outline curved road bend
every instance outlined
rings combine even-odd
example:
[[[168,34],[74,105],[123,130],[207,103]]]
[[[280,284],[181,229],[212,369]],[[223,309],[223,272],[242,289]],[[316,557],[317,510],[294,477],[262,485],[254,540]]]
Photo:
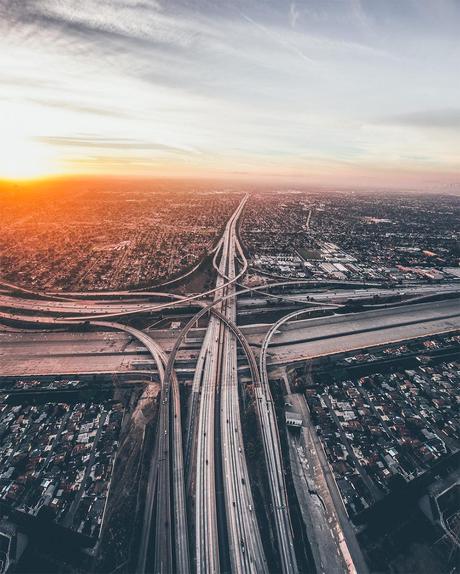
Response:
[[[266,359],[268,347],[273,336],[283,324],[296,317],[313,311],[315,310],[311,308],[295,311],[283,317],[274,324],[267,333],[262,344],[260,356],[260,366],[262,382],[265,396],[271,397]],[[343,524],[346,519],[346,513],[340,513],[340,508],[336,511],[340,517],[340,523],[344,532],[348,532],[348,538],[343,540],[347,547],[347,562],[352,559],[351,570],[366,573],[367,569],[359,546],[355,540],[348,540],[352,535],[354,538],[354,533],[350,531],[348,524]],[[330,495],[335,499],[333,491]],[[320,452],[318,454],[325,454]]]
[[[233,322],[226,316],[235,294],[228,294],[224,292],[224,296],[205,307],[190,320],[177,339],[167,364],[165,379],[173,366],[176,354],[187,333],[201,316],[210,311],[221,319],[226,325],[219,324],[215,316],[211,316],[202,350],[195,382],[194,404],[197,405],[201,385],[201,399],[199,409],[196,456],[195,513],[196,527],[195,548],[197,572],[219,572],[221,567],[219,551],[219,528],[216,509],[215,475],[216,471],[215,450],[215,436],[224,425],[222,452],[222,464],[230,468],[229,473],[224,476],[228,538],[234,542],[229,544],[231,560],[234,572],[266,572],[266,565],[252,501],[244,455],[240,420],[236,376],[236,341],[230,342],[225,326],[229,327],[241,339],[246,350],[249,346]],[[234,225],[241,209],[239,209],[228,223],[223,244],[220,268],[223,273],[218,275],[216,292],[226,287],[222,275],[228,274],[230,257],[234,252],[230,246],[234,243]],[[223,373],[228,377],[235,392],[232,399],[227,389],[220,414],[221,423],[217,425],[217,418],[214,412],[216,400],[216,384],[224,382]],[[257,373],[257,367],[254,357],[250,364]],[[232,360],[235,368],[232,373]]]
[[[151,523],[155,500],[157,500],[157,518],[155,534],[155,573],[167,573],[175,571],[187,574],[190,567],[187,523],[183,472],[181,420],[178,381],[174,372],[170,372],[166,385],[164,367],[167,363],[166,355],[159,345],[148,335],[142,331],[120,323],[106,321],[92,320],[87,323],[92,326],[101,327],[124,331],[135,337],[148,349],[156,363],[161,383],[161,400],[157,439],[149,473],[142,531],[136,572],[142,574],[146,573],[148,551],[151,543],[152,533]],[[58,320],[50,318],[28,317],[23,320],[35,325],[75,325],[75,321]],[[171,498],[174,502],[174,521],[173,525],[175,537],[174,545],[172,539]],[[172,462],[170,458],[170,445],[174,444]],[[16,320],[21,320],[21,316],[15,316]],[[172,388],[172,401],[169,400]],[[159,540],[163,541],[160,548]],[[171,495],[171,481],[173,486]]]
[[[273,511],[283,573],[294,572],[298,570],[293,540],[292,524],[290,518],[279,432],[269,383],[266,359],[267,349],[273,335],[285,321],[298,315],[314,311],[317,307],[296,311],[282,318],[269,329],[263,341],[260,356],[260,369],[261,383],[256,389],[256,403],[264,450],[268,472],[270,491],[272,499]]]
[[[220,435],[222,455],[222,476],[224,488],[228,546],[232,572],[263,572],[268,570],[255,513],[244,451],[239,404],[237,370],[237,358],[236,337],[222,324],[218,324],[221,343],[210,348],[211,354],[218,356],[218,373],[214,384],[220,385],[220,410],[218,414],[220,425]],[[235,282],[246,270],[247,262],[243,255],[243,268],[237,276],[235,268],[235,248],[239,248],[236,236],[236,224],[245,201],[244,199],[239,210],[227,225],[224,236],[221,258],[219,263],[217,285],[223,285],[222,296],[226,297],[221,306],[220,312],[234,324],[236,320]],[[198,433],[198,443],[202,439]]]
[[[180,402],[178,383],[175,372],[170,372],[166,380],[164,367],[167,363],[166,355],[159,345],[148,335],[137,329],[117,323],[94,321],[92,325],[112,328],[130,333],[147,347],[157,364],[161,383],[161,395],[160,416],[157,433],[156,462],[150,472],[144,518],[144,527],[142,532],[137,571],[143,574],[146,570],[147,555],[151,537],[151,520],[153,509],[155,491],[157,505],[155,539],[155,573],[167,573],[175,571],[187,574],[190,568],[186,508],[185,499]],[[171,499],[173,503],[174,513],[171,513]],[[171,535],[174,529],[174,541]]]
[[[81,299],[64,299],[58,300],[31,299],[5,294],[0,294],[0,307],[11,309],[47,313],[57,313],[69,315],[78,315],[78,317],[67,317],[71,320],[84,320],[85,313],[93,319],[100,318],[117,317],[127,314],[134,315],[139,313],[152,311],[159,308],[163,309],[190,303],[188,296],[156,292],[148,294],[157,297],[173,299],[170,303],[165,303],[133,302],[124,303],[118,300],[110,301],[109,300],[85,302]],[[262,290],[278,287],[303,284],[298,282],[289,281],[248,288],[238,283],[236,284],[242,289],[236,294],[240,295],[250,292],[256,292],[263,296],[294,303],[305,304],[327,304],[328,299],[358,298],[369,297],[373,295],[396,295],[400,294],[424,297],[441,293],[455,293],[459,291],[459,285],[448,285],[430,288],[424,285],[403,290],[388,290],[379,289],[352,291],[345,291],[337,293],[313,293],[310,300],[306,299],[307,295],[299,296],[280,294],[274,294]],[[118,292],[116,297],[130,297],[129,292]],[[402,304],[406,303],[407,299],[400,302]],[[245,271],[244,266],[240,275]]]
[[[140,312],[152,312],[170,308],[194,301],[198,300],[221,291],[227,286],[236,283],[243,273],[240,273],[230,280],[230,281],[205,292],[200,293],[188,296],[181,297],[174,301],[158,304],[143,304],[133,311],[129,309],[108,314],[81,316],[73,318],[69,318],[69,320],[80,321],[85,320],[115,318],[126,316],[134,315]],[[298,281],[283,281],[244,289],[238,292],[238,295],[248,292],[254,291],[258,291],[269,288],[293,285],[311,285],[313,282],[306,280],[300,280]],[[349,282],[350,285],[365,285],[361,283]],[[126,292],[126,296],[131,295],[132,297],[132,292]],[[118,294],[122,297],[122,291]],[[329,281],[328,285],[332,284]]]

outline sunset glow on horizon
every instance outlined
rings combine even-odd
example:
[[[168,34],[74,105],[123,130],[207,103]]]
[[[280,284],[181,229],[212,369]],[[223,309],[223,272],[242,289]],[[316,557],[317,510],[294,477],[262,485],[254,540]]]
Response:
[[[385,0],[310,0],[291,2],[251,0],[213,2],[206,0],[86,0],[76,3],[69,0],[0,0],[0,179],[13,180],[57,176],[213,177],[240,180],[280,181],[330,185],[396,186],[460,189],[460,35],[460,4],[455,0]]]

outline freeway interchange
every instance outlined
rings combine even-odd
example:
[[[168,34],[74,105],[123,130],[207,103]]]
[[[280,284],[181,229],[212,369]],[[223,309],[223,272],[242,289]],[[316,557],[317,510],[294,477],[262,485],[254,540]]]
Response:
[[[239,283],[249,267],[238,237],[238,220],[246,202],[245,197],[229,220],[214,253],[213,264],[216,274],[216,286],[203,293],[182,296],[151,291],[128,291],[100,294],[48,294],[16,289],[14,285],[0,284],[4,291],[0,296],[0,321],[28,328],[69,328],[82,323],[92,328],[125,332],[145,346],[155,363],[161,387],[160,401],[155,443],[151,458],[136,572],[173,573],[260,573],[273,571],[267,560],[267,540],[262,539],[246,457],[241,414],[237,349],[240,344],[250,369],[266,472],[271,508],[269,512],[279,568],[285,574],[299,571],[287,492],[280,436],[268,375],[267,354],[271,340],[279,335],[282,325],[299,317],[311,315],[318,310],[333,312],[341,308],[346,300],[368,298],[389,292],[384,288],[374,285],[350,285],[348,290],[289,295],[269,293],[272,287],[308,286],[308,281],[289,281],[245,289]],[[244,330],[237,326],[237,296],[256,293],[304,306],[278,320],[266,330],[259,350],[259,362]],[[121,322],[133,317],[193,305],[200,307],[178,334],[168,354],[152,334]],[[197,354],[187,420],[182,421],[179,382],[175,367],[178,353],[188,334],[208,314],[209,319]],[[416,302],[435,295],[456,296],[458,284],[404,287],[404,296]],[[151,303],[150,296],[167,301]],[[356,565],[351,562],[350,571],[357,571]],[[314,324],[303,321],[307,330]],[[458,317],[458,312],[443,317]]]

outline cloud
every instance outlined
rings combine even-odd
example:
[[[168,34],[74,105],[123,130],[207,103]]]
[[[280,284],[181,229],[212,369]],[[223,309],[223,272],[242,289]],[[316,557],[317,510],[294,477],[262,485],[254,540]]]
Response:
[[[33,140],[53,146],[62,147],[89,148],[129,151],[127,150],[165,152],[179,154],[196,154],[200,152],[182,147],[177,147],[159,143],[133,139],[134,138],[108,138],[96,136],[73,137],[63,136],[36,136]]]
[[[250,17],[245,13],[241,13],[242,17],[249,23],[269,38],[276,44],[284,48],[300,57],[303,60],[310,64],[314,63],[313,59],[308,56],[294,43],[290,41],[283,36],[279,34],[274,30],[264,25]]]
[[[428,129],[451,130],[459,131],[460,127],[460,108],[458,109],[445,109],[411,112],[392,116],[381,119],[378,123]]]
[[[42,98],[33,98],[28,98],[29,101],[37,104],[48,107],[62,109],[77,113],[92,114],[102,116],[118,118],[122,116],[129,117],[130,114],[125,110],[117,110],[94,106],[95,105],[85,105],[85,104],[68,101]]]
[[[189,21],[164,14],[156,2],[129,2],[117,0],[113,1],[101,0],[96,2],[92,0],[80,0],[77,5],[74,1],[34,0],[19,2],[12,0],[4,0],[7,8],[0,14],[9,27],[19,28],[26,37],[33,35],[31,30],[38,29],[41,34],[47,32],[69,39],[73,38],[101,45],[107,42],[112,42],[115,48],[121,49],[123,44],[158,46],[164,49],[186,49],[193,41],[197,32]]]
[[[16,74],[10,74],[0,73],[0,83],[3,87],[8,86],[14,88],[18,88],[22,89],[26,88],[30,88],[31,82],[31,77],[21,77]],[[33,83],[35,87],[44,88],[54,89],[58,87],[58,83],[54,81],[49,78],[45,78],[33,77]]]
[[[295,28],[298,19],[300,15],[300,11],[299,11],[295,2],[291,2],[289,10],[289,21],[292,28]]]

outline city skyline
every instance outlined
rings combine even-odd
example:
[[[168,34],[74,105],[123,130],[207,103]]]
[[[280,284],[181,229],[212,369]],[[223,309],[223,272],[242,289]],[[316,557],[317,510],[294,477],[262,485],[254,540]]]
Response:
[[[22,2],[0,0],[0,103],[2,114],[0,180],[56,176],[184,177],[339,186],[376,186],[457,190],[460,178],[460,82],[458,74],[460,6],[455,0],[410,2],[319,1],[293,2],[181,2],[131,1],[70,3],[51,0]]]

